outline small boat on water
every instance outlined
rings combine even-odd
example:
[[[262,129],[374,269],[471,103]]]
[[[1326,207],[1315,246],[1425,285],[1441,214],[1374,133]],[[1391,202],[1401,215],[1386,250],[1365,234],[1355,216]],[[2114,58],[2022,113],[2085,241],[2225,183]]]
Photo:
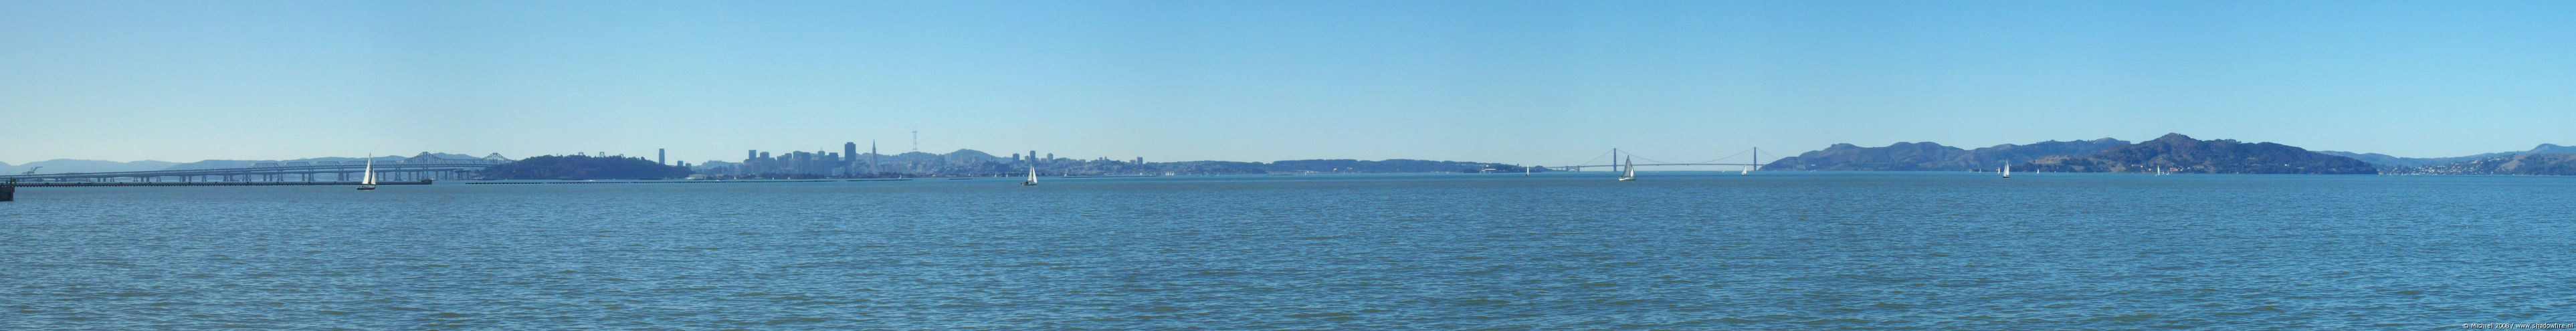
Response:
[[[2002,178],[2011,178],[2010,169],[2010,165],[2008,164],[2001,169]]]
[[[372,171],[372,155],[369,155],[366,165],[363,171],[361,185],[355,190],[368,191],[376,190],[376,181]]]
[[[1033,163],[1030,167],[1030,171],[1027,179],[1020,185],[1027,186],[1033,186],[1038,184],[1037,179],[1037,172]]]
[[[1620,181],[1635,181],[1636,179],[1633,157],[1629,157],[1622,176],[1616,179]]]

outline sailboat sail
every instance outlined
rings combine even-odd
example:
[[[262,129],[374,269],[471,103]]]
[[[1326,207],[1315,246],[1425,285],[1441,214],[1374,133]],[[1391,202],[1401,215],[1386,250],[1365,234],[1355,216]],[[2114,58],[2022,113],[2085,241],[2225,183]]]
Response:
[[[371,191],[375,189],[376,182],[372,170],[372,155],[370,155],[365,166],[362,171],[362,176],[361,185],[355,189],[365,191]]]
[[[1636,179],[1633,157],[1633,155],[1627,159],[1623,175],[1618,179],[1624,181],[1632,181]]]
[[[1037,172],[1033,163],[1030,168],[1029,176],[1023,183],[1023,185],[1037,185]]]

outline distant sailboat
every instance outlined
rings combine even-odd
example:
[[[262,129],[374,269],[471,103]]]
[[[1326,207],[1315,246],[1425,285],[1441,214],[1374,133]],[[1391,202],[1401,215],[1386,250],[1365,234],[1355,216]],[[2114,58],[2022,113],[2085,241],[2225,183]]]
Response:
[[[2002,178],[2011,178],[2010,171],[2010,165],[2008,164],[2001,169]]]
[[[355,188],[358,190],[371,191],[376,189],[376,181],[372,171],[372,155],[370,155],[365,166],[362,176],[361,186]]]
[[[1636,180],[1633,157],[1629,157],[1623,174],[1622,176],[1617,179],[1620,181],[1632,181]]]
[[[1524,167],[1524,176],[1529,176],[1530,174],[1530,170],[1528,167]]]
[[[1033,163],[1030,167],[1029,177],[1021,184],[1025,186],[1030,186],[1037,185],[1037,172]]]
[[[1742,170],[1739,175],[1742,176],[1747,176],[1749,175],[1749,171],[1753,168],[1751,165],[1746,165]]]

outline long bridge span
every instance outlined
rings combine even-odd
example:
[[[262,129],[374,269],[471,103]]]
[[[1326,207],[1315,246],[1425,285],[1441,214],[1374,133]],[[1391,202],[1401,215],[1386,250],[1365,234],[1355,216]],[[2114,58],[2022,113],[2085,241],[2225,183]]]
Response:
[[[356,181],[369,165],[355,164],[288,166],[119,172],[0,175],[0,181],[14,180],[32,183],[57,182],[313,182],[323,181],[342,182]],[[471,172],[498,165],[483,163],[379,163],[372,165],[380,181],[414,181],[426,179],[459,179],[469,177]]]

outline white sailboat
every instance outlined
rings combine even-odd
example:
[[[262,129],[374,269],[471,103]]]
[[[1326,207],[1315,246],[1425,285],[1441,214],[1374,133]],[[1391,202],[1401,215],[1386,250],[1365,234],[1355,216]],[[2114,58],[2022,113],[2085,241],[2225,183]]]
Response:
[[[376,181],[372,171],[372,154],[368,158],[368,159],[362,175],[361,185],[355,189],[359,190],[371,191],[376,189]]]
[[[1626,162],[1626,166],[1622,176],[1617,179],[1620,181],[1632,181],[1636,180],[1633,157],[1630,157]]]
[[[2008,164],[2001,169],[2002,178],[2011,178],[2010,171],[2010,165]]]
[[[1749,175],[1749,171],[1753,168],[1751,165],[1746,165],[1742,170],[1739,175],[1742,176],[1747,176]]]
[[[1030,186],[1037,185],[1037,172],[1033,163],[1030,167],[1029,177],[1021,184],[1025,186]]]

